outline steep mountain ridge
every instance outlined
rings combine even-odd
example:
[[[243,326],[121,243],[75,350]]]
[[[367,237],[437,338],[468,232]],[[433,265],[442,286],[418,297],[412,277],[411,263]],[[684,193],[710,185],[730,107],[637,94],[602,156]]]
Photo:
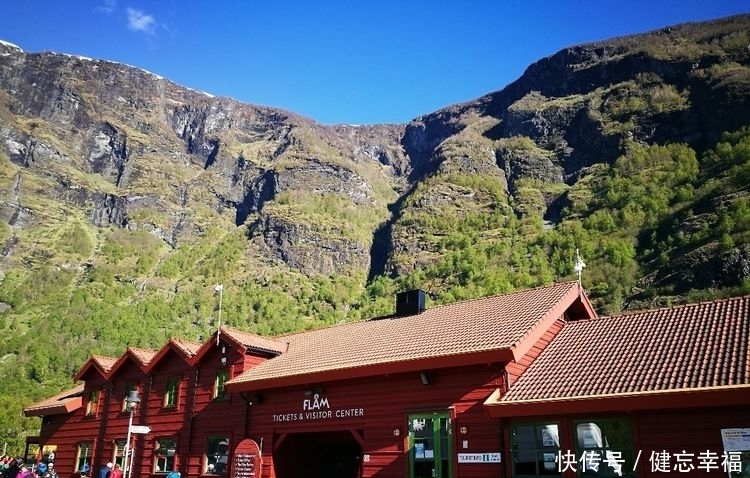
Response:
[[[5,407],[11,413],[25,401],[63,387],[90,353],[119,356],[124,346],[155,347],[171,336],[199,339],[211,333],[218,312],[214,286],[223,283],[223,322],[256,333],[275,334],[391,313],[396,290],[425,288],[432,303],[442,303],[572,278],[577,252],[586,260],[583,283],[601,313],[747,293],[750,289],[750,107],[750,15],[745,15],[567,48],[530,66],[521,77],[501,90],[396,125],[324,125],[291,112],[207,95],[132,66],[56,53],[29,53],[0,41],[0,315],[5,333],[21,339],[0,345],[0,376],[20,389],[17,401]]]

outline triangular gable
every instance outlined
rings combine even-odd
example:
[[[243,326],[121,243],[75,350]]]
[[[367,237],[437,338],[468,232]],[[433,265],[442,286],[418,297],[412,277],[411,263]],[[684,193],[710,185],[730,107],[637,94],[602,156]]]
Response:
[[[145,373],[147,372],[149,364],[156,354],[154,351],[132,347],[128,347],[126,351],[110,369],[108,376],[112,376],[115,372],[123,367],[126,362],[131,361],[136,364],[141,371]]]
[[[174,353],[188,364],[192,365],[194,357],[202,345],[197,342],[188,341],[172,338],[170,338],[168,342],[151,358],[148,364],[148,370],[152,370],[160,361],[164,360],[164,357],[169,354],[170,351]]]
[[[112,368],[118,359],[112,357],[108,357],[96,355],[91,356],[79,370],[75,376],[73,381],[78,381],[85,380],[85,377],[90,373],[95,373],[99,374],[101,378],[106,379],[109,375]]]
[[[539,323],[535,326],[529,329],[526,334],[511,347],[515,361],[519,361],[538,341],[550,328],[555,321],[562,317],[570,321],[584,320],[597,318],[597,314],[581,286],[571,288],[564,294],[560,297],[559,301],[550,308],[543,316]]]
[[[26,417],[41,416],[47,416],[65,414],[71,413],[82,406],[82,395],[85,385],[81,384],[73,388],[64,391],[54,396],[39,402],[29,405],[22,411]]]

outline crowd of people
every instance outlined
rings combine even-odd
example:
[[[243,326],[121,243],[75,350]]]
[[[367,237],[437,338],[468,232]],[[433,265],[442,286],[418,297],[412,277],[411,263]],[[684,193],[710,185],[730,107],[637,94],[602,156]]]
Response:
[[[59,478],[52,460],[45,460],[29,466],[22,458],[16,458],[5,455],[0,458],[0,478]],[[114,464],[110,461],[100,469],[97,478],[123,478],[123,472],[119,464]],[[76,474],[82,478],[92,478],[88,465],[87,463],[84,468]],[[171,471],[166,478],[181,478],[180,473],[176,471]]]
[[[40,462],[32,465],[26,464],[22,458],[6,456],[0,457],[0,476],[3,478],[59,478],[55,470],[53,461],[45,462]]]

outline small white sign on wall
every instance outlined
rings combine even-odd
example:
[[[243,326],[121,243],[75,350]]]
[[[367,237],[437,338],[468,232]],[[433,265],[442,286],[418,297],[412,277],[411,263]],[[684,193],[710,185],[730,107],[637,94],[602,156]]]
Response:
[[[497,452],[493,452],[491,453],[458,453],[458,463],[501,463],[501,453]]]

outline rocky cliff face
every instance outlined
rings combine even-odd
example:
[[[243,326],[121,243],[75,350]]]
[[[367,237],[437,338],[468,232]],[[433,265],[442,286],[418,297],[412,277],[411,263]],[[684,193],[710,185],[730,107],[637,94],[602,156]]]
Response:
[[[569,203],[568,191],[597,164],[612,164],[632,144],[685,143],[700,151],[715,144],[721,133],[747,126],[750,107],[750,54],[748,48],[749,16],[681,27],[567,49],[530,66],[523,76],[503,90],[417,118],[405,125],[326,126],[286,111],[217,98],[182,87],[146,71],[111,62],[50,53],[27,53],[9,44],[0,44],[0,156],[4,194],[0,216],[5,225],[0,263],[7,271],[53,245],[34,247],[32,237],[51,234],[44,222],[65,225],[72,216],[86,221],[94,246],[76,260],[82,264],[96,264],[108,228],[149,232],[172,252],[201,239],[210,231],[244,228],[247,242],[244,255],[248,269],[266,265],[285,268],[308,275],[403,276],[435,263],[446,254],[446,237],[470,223],[480,241],[497,240],[484,218],[502,215],[507,220],[541,216],[546,227],[555,227]],[[740,265],[737,283],[748,277],[740,248],[728,260]],[[731,265],[713,265],[719,271]]]

